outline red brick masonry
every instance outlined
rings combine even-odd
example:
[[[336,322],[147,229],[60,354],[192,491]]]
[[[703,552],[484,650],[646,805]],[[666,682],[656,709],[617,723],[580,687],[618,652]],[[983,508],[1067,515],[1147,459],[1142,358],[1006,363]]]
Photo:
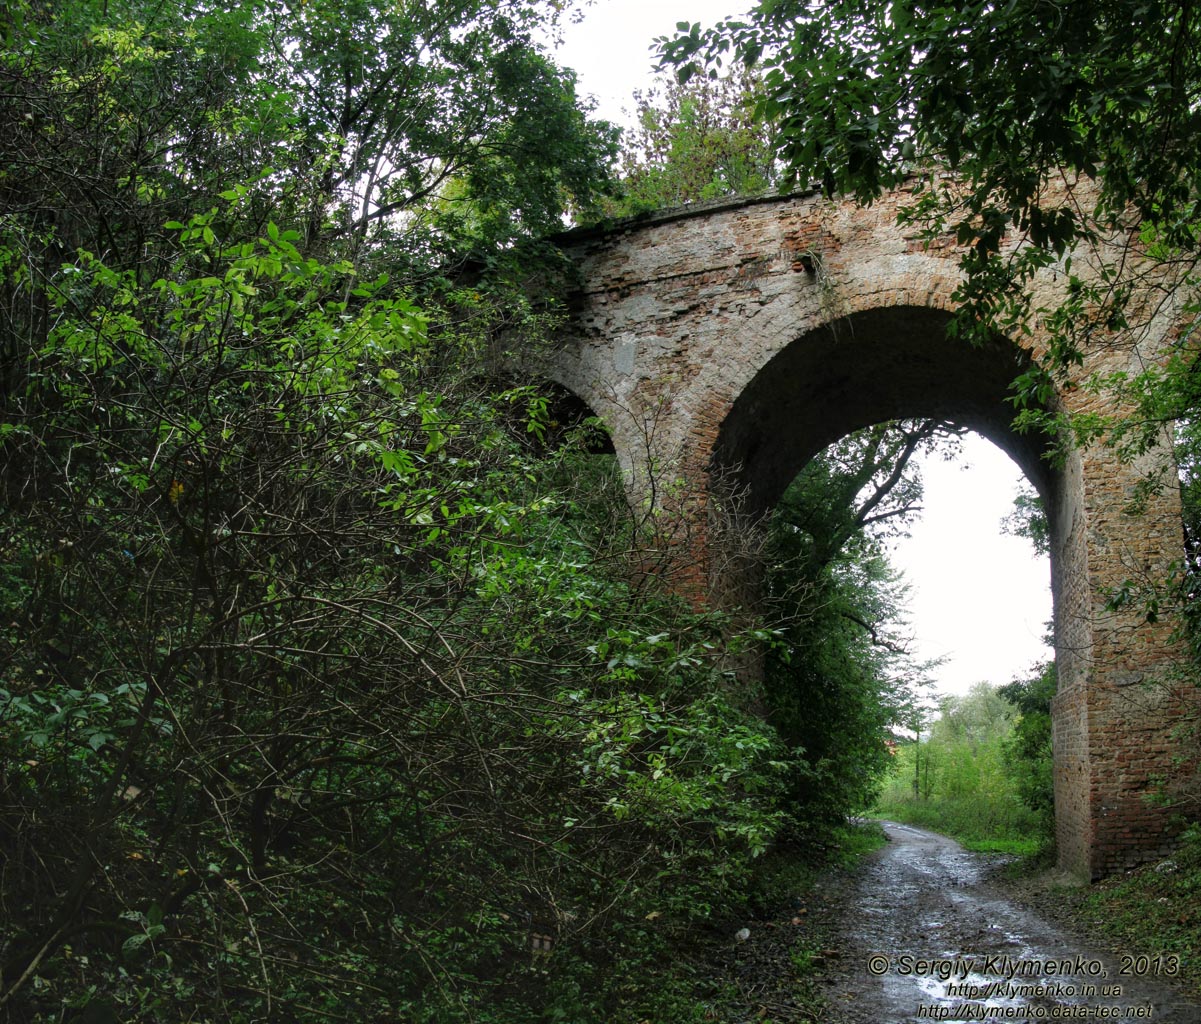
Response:
[[[1102,447],[1075,451],[1061,468],[1046,462],[1040,438],[1014,432],[1007,388],[1018,370],[1039,354],[1039,335],[977,348],[945,336],[957,282],[960,251],[948,240],[928,247],[896,223],[897,208],[912,196],[902,190],[866,209],[810,194],[705,205],[561,237],[580,275],[574,315],[547,372],[586,401],[608,425],[635,504],[651,501],[687,520],[687,558],[677,558],[678,587],[719,593],[740,592],[720,577],[730,569],[709,529],[713,479],[745,487],[751,510],[768,509],[808,458],[853,429],[900,416],[942,416],[978,430],[1013,456],[1048,503],[1053,536],[1051,565],[1060,692],[1054,706],[1056,813],[1061,866],[1094,879],[1165,853],[1178,826],[1156,795],[1196,744],[1185,727],[1198,716],[1197,689],[1172,679],[1178,656],[1167,616],[1149,624],[1139,608],[1107,612],[1105,594],[1125,582],[1164,578],[1183,552],[1180,511],[1168,446],[1128,465]],[[1136,327],[1093,346],[1077,376],[1139,371],[1177,335],[1181,322],[1169,287],[1157,290]],[[1072,385],[1056,398],[1069,411],[1105,411],[1115,407],[1112,395]],[[1126,509],[1137,481],[1161,467],[1169,484],[1136,515]],[[1050,267],[1036,284],[1035,305],[1053,305],[1066,278],[1061,267]],[[1088,254],[1077,253],[1074,270],[1089,266]]]

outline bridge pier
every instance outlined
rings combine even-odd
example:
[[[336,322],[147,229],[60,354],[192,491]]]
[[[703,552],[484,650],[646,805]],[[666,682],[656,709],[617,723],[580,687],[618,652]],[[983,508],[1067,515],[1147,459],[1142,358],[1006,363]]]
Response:
[[[1173,635],[1180,622],[1167,610],[1147,612],[1151,593],[1136,593],[1122,607],[1112,608],[1111,597],[1123,588],[1166,581],[1183,548],[1179,492],[1173,485],[1147,498],[1138,513],[1128,511],[1136,486],[1152,466],[1122,464],[1108,451],[1077,452],[1062,474],[1059,506],[1052,518],[1058,691],[1052,705],[1056,828],[1059,866],[1092,881],[1169,853],[1180,826],[1180,810],[1173,806],[1192,771],[1188,749],[1195,746],[1199,704],[1197,686],[1179,677],[1180,643]]]

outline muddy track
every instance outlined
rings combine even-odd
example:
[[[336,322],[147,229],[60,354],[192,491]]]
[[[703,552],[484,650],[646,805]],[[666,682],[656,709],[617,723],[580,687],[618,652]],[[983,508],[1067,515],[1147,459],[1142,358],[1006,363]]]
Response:
[[[821,980],[830,1009],[829,1024],[905,1024],[937,1020],[959,1022],[983,1020],[1147,1020],[1162,1024],[1200,1024],[1201,1010],[1171,983],[1174,961],[1109,953],[1089,948],[1033,910],[1022,908],[989,880],[989,858],[967,852],[948,838],[908,826],[884,823],[890,842],[854,871],[834,879],[823,889],[819,914],[831,930],[833,956]]]

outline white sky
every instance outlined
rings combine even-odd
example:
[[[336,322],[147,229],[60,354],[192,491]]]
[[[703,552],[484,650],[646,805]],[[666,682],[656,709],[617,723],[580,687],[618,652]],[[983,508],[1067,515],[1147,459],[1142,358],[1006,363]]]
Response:
[[[922,517],[911,527],[910,536],[897,542],[889,558],[913,586],[909,609],[918,656],[924,659],[946,657],[946,664],[933,673],[941,691],[963,693],[975,682],[1007,683],[1052,654],[1043,642],[1051,615],[1049,558],[1037,555],[1029,541],[1000,533],[1001,520],[1011,513],[1022,476],[1016,465],[992,443],[974,434],[965,438],[963,456],[956,463],[930,459],[922,464],[924,493]]]
[[[1036,555],[1028,541],[1000,534],[1000,521],[1011,512],[1021,472],[998,448],[974,434],[965,440],[963,458],[955,464],[933,460],[924,464],[925,512],[908,539],[897,542],[891,558],[913,587],[909,612],[919,658],[946,657],[946,663],[932,674],[941,692],[964,692],[975,682],[1005,683],[1026,672],[1034,662],[1051,656],[1042,641],[1051,612],[1048,559]],[[596,0],[578,24],[564,26],[564,42],[558,51],[558,62],[577,71],[579,93],[597,98],[597,117],[629,125],[634,89],[645,89],[652,83],[650,47],[657,36],[674,34],[677,22],[686,21],[708,27],[730,15],[741,15],[753,5],[745,0]]]
[[[632,94],[635,89],[645,89],[651,82],[653,61],[650,49],[656,37],[674,35],[677,23],[685,21],[709,27],[729,16],[742,15],[754,5],[748,0],[595,0],[584,12],[583,23],[564,26],[564,42],[558,53],[558,62],[577,71],[579,94],[594,96],[599,104],[596,116],[615,123],[630,124],[631,118],[623,116],[623,109],[632,111],[634,106]]]

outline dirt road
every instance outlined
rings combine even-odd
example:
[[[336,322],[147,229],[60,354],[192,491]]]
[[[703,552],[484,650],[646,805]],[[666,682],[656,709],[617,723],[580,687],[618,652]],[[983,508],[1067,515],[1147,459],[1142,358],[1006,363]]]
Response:
[[[832,1011],[830,1024],[906,1024],[936,1020],[958,1022],[985,1020],[1144,1020],[1162,1024],[1200,1024],[1201,1007],[1187,1001],[1167,980],[1176,964],[1168,958],[1114,955],[1086,948],[1034,912],[1020,908],[986,880],[986,859],[963,849],[949,839],[908,826],[885,823],[890,843],[824,895],[828,919],[835,921],[838,954],[823,982]]]

